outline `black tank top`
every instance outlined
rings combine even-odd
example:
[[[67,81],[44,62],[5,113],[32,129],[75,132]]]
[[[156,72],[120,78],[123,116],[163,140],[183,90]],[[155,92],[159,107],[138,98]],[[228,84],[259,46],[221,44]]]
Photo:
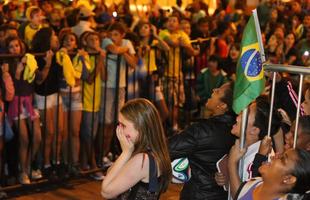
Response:
[[[115,199],[120,200],[158,200],[160,195],[160,190],[159,185],[160,177],[157,177],[157,167],[153,156],[149,153],[147,153],[147,154],[149,158],[149,183],[139,182],[134,186],[127,191]]]

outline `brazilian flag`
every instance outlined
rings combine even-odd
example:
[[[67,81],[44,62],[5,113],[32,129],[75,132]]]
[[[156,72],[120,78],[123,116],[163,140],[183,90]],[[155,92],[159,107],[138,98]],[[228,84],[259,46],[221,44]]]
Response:
[[[265,85],[264,72],[262,66],[261,52],[260,51],[259,44],[258,35],[260,35],[256,29],[255,25],[254,16],[252,15],[249,20],[244,30],[241,45],[241,52],[238,60],[236,72],[236,80],[234,88],[233,103],[233,110],[238,114],[250,104],[254,100],[261,94],[263,90]]]

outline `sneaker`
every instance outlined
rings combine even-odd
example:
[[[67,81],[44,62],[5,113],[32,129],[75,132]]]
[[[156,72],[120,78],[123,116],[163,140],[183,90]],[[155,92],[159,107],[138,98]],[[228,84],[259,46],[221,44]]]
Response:
[[[33,180],[34,179],[35,180],[43,178],[42,177],[42,173],[40,169],[36,169],[38,170],[32,170],[31,176]]]
[[[59,179],[58,178],[56,171],[50,166],[51,167],[43,168],[43,176],[49,180],[51,181],[55,181]]]
[[[19,182],[24,185],[27,185],[31,183],[29,178],[27,174],[23,172],[23,173],[20,174],[19,178]]]
[[[98,172],[91,174],[90,173],[90,177],[94,179],[95,180],[100,181],[104,179],[104,177],[103,173],[99,171],[100,172]]]

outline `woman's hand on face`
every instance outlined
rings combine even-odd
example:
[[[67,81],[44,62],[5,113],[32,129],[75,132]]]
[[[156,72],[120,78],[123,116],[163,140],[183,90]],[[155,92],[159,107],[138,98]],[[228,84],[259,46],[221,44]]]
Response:
[[[134,144],[131,140],[130,138],[126,137],[126,135],[124,133],[124,127],[122,125],[118,125],[116,131],[117,137],[120,143],[122,151],[128,153],[132,154],[132,153],[134,150]]]

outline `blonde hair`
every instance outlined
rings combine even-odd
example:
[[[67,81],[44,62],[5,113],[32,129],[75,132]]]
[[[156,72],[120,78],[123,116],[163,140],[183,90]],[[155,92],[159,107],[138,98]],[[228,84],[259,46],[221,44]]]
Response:
[[[154,105],[148,100],[143,98],[139,98],[127,102],[122,108],[120,112],[123,116],[125,118],[134,124],[134,127],[139,133],[138,139],[135,145],[135,150],[133,155],[146,152],[151,152],[158,164],[160,171],[161,175],[160,186],[161,192],[166,190],[171,179],[172,174],[171,165],[171,161],[169,155],[166,139],[164,132],[163,126],[158,112]]]

